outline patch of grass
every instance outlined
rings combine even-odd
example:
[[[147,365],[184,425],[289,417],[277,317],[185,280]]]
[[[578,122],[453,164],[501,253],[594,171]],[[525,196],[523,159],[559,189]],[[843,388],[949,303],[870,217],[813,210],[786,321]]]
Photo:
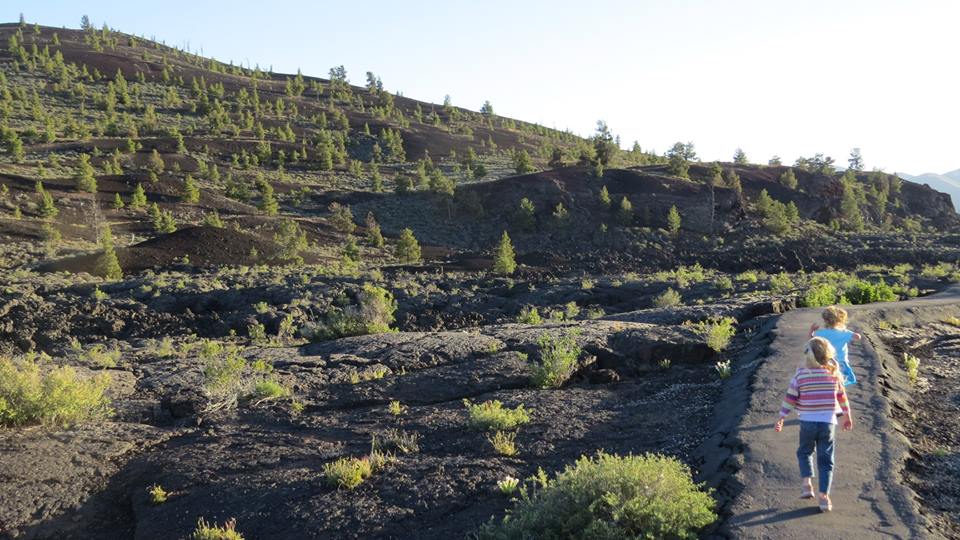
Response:
[[[110,377],[104,373],[91,378],[82,378],[72,367],[64,366],[43,372],[34,359],[28,359],[18,362],[5,358],[0,358],[0,426],[17,426],[33,424],[56,426],[66,426],[105,418],[110,414],[109,399],[104,394],[110,383]]]
[[[392,415],[396,416],[400,416],[405,412],[406,408],[399,400],[393,400],[389,403],[388,410]]]
[[[253,392],[253,398],[260,402],[285,398],[291,396],[291,391],[280,382],[273,378],[268,378],[260,381],[255,384]]]
[[[198,521],[197,527],[191,536],[191,540],[245,540],[239,532],[235,530],[236,524],[236,519],[231,519],[226,521],[223,526],[218,526],[214,523],[207,523],[202,517]]]
[[[504,478],[497,481],[497,487],[501,494],[509,496],[517,492],[520,484],[520,480],[511,476],[507,476]]]
[[[662,369],[666,370],[670,368],[672,362],[669,358],[664,358],[658,361],[658,366]]]
[[[725,361],[718,361],[715,365],[715,369],[721,379],[725,379],[729,378],[732,374],[731,363],[729,359]]]
[[[108,349],[104,344],[95,344],[88,349],[84,354],[82,358],[84,361],[96,366],[104,368],[112,368],[116,367],[121,357],[121,350],[116,346],[112,349]]]
[[[496,431],[492,436],[488,434],[487,438],[497,453],[503,456],[514,456],[518,454],[518,450],[515,444],[516,433],[508,433],[501,431]]]
[[[671,307],[680,305],[682,300],[680,293],[671,288],[668,288],[662,293],[654,298],[653,303],[654,307],[659,308]]]
[[[350,457],[348,458],[342,458],[330,463],[324,464],[323,471],[326,480],[329,485],[350,489],[354,489],[373,474],[373,467],[368,457],[360,458]]]
[[[373,447],[377,449],[382,448],[389,450],[394,450],[403,454],[409,454],[419,452],[419,434],[412,432],[407,432],[397,429],[389,429],[379,434],[374,436]]]
[[[513,409],[505,407],[499,400],[487,401],[475,405],[466,398],[463,402],[467,408],[471,425],[477,429],[501,431],[513,429],[530,421],[529,415],[522,404]]]
[[[542,470],[522,488],[515,506],[502,521],[485,524],[476,534],[477,540],[501,540],[527,538],[604,539],[694,539],[698,531],[715,520],[715,503],[709,492],[693,482],[689,468],[677,459],[652,454],[622,457],[601,452],[594,458],[582,457],[551,479]]]
[[[538,338],[538,345],[540,356],[540,363],[530,363],[530,373],[531,383],[537,388],[557,388],[561,386],[571,377],[578,367],[578,360],[582,350],[576,341],[575,334],[571,333],[560,337],[555,337],[545,333]]]
[[[903,355],[903,362],[907,372],[910,382],[915,383],[919,375],[920,359],[915,356],[905,352]]]
[[[154,485],[147,490],[150,496],[150,502],[155,505],[160,505],[167,501],[169,494],[159,485]]]
[[[700,322],[696,327],[696,332],[704,337],[705,343],[714,351],[719,352],[727,348],[732,338],[736,333],[735,325],[737,321],[730,317],[724,317],[722,318],[715,318]]]

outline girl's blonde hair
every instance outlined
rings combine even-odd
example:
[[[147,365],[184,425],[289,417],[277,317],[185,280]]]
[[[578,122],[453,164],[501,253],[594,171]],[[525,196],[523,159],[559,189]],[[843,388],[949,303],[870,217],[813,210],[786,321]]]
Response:
[[[838,366],[836,360],[836,351],[832,344],[824,338],[818,337],[814,337],[807,342],[804,351],[805,360],[807,368],[822,368],[828,370],[831,374],[836,375]]]
[[[845,325],[848,319],[848,314],[846,310],[836,306],[828,306],[822,313],[822,317],[827,327],[834,328]]]

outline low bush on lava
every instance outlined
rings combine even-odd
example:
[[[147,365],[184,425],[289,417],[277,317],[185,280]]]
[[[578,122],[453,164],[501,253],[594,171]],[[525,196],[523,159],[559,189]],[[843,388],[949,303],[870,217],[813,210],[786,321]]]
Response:
[[[311,340],[318,341],[332,340],[344,337],[390,332],[390,326],[394,321],[397,304],[392,294],[385,289],[369,284],[365,284],[359,295],[357,304],[344,307],[331,306],[324,315],[322,320],[305,328],[302,333]]]
[[[65,426],[104,418],[110,413],[109,400],[105,394],[110,382],[110,376],[103,374],[90,378],[81,377],[73,367],[63,366],[44,372],[33,357],[16,362],[7,358],[0,358],[0,426],[16,426],[34,424]]]
[[[198,521],[197,527],[191,536],[191,540],[244,540],[244,537],[235,529],[236,525],[236,519],[231,519],[225,522],[223,526],[218,526],[214,523],[207,523],[202,517]]]
[[[709,492],[693,482],[689,468],[674,458],[651,454],[622,457],[601,452],[594,458],[584,456],[551,479],[541,470],[522,487],[515,506],[502,521],[490,521],[475,533],[476,540],[504,540],[520,538],[613,539],[694,539],[698,530],[715,521],[714,502]]]
[[[574,334],[568,334],[561,337],[554,337],[545,333],[538,338],[538,344],[540,355],[540,363],[530,363],[530,373],[531,383],[537,388],[556,388],[561,386],[571,377],[578,367],[578,360],[582,351],[581,347],[577,343]]]
[[[471,425],[478,429],[500,431],[513,429],[530,421],[529,415],[522,404],[513,409],[504,406],[499,400],[487,401],[478,404],[474,404],[468,400],[464,400],[464,405],[467,407]]]

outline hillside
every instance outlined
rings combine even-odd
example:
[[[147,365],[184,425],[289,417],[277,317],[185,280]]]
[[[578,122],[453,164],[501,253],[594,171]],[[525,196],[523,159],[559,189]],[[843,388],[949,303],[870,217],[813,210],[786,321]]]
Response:
[[[838,171],[812,159],[793,166],[702,162],[682,143],[665,155],[618,148],[605,124],[589,139],[495,114],[391,94],[373,73],[359,87],[337,66],[325,77],[250,71],[107,28],[77,30],[3,23],[0,34],[0,129],[0,482],[0,538],[186,539],[206,524],[235,529],[247,539],[362,538],[494,538],[521,485],[532,490],[583,456],[658,454],[701,502],[696,522],[678,525],[684,538],[719,531],[741,489],[733,478],[744,449],[730,438],[730,424],[750,402],[751,378],[774,336],[776,315],[795,308],[904,299],[930,294],[960,279],[960,220],[947,193],[882,172]]]
[[[955,208],[960,209],[960,169],[943,174],[927,173],[915,176],[904,173],[899,174],[900,177],[913,183],[929,185],[933,189],[950,195]]]

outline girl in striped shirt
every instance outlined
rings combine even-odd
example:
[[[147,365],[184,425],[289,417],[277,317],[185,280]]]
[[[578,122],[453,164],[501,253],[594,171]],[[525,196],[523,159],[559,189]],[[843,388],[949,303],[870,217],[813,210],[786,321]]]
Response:
[[[801,498],[813,498],[813,454],[816,449],[819,478],[819,509],[825,512],[833,510],[829,495],[834,467],[835,433],[838,411],[843,413],[843,430],[848,431],[853,428],[853,419],[836,360],[836,351],[827,339],[815,337],[808,341],[804,350],[805,365],[797,369],[782,404],[779,417],[775,425],[777,433],[782,430],[785,417],[795,410],[800,418],[799,446],[797,454],[803,485]]]

